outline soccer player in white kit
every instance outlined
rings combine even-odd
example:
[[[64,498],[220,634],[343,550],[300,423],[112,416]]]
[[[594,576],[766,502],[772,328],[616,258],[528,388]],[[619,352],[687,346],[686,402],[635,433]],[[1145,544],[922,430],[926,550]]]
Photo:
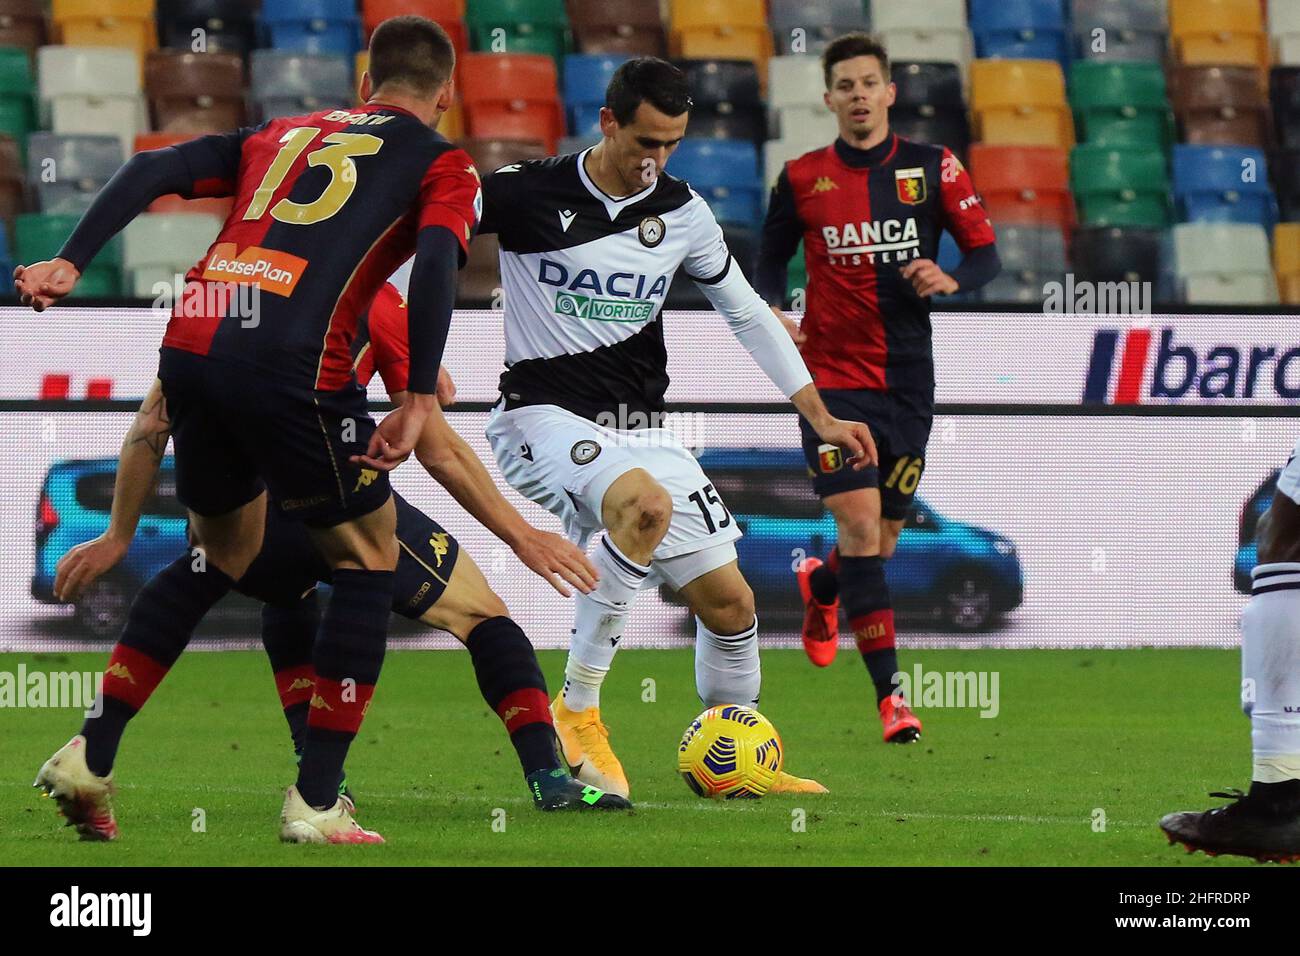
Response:
[[[859,468],[877,460],[868,427],[834,418],[827,411],[791,338],[734,262],[709,205],[685,183],[662,171],[686,129],[691,99],[683,73],[663,60],[647,57],[627,61],[613,75],[601,114],[602,142],[580,153],[509,165],[484,178],[481,230],[499,235],[508,366],[486,432],[504,477],[517,491],[561,517],[569,534],[581,543],[603,529],[592,558],[601,576],[595,591],[578,597],[565,686],[551,707],[567,761],[579,779],[627,797],[630,788],[599,714],[599,695],[637,591],[662,580],[678,591],[696,614],[696,687],[704,704],[757,704],[761,684],[754,597],[736,563],[737,524],[694,458],[661,423],[668,378],[660,308],[678,266],[694,279],[762,370],[830,444],[843,447]],[[823,792],[821,785],[783,773],[773,790]]]
[[[1242,616],[1242,707],[1251,720],[1253,761],[1252,784],[1247,795],[1238,791],[1212,794],[1234,802],[1202,812],[1189,811],[1167,814],[1160,823],[1171,843],[1178,842],[1193,850],[1252,857],[1259,861],[1295,862],[1300,859],[1300,441],[1279,477],[1275,495],[1257,530],[1258,565],[1252,571],[1252,597]]]

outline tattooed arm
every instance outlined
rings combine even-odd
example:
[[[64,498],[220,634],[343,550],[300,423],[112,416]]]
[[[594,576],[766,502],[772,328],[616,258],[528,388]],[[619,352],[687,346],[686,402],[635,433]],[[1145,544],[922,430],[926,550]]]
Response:
[[[146,502],[155,487],[158,471],[170,437],[170,424],[160,383],[156,379],[136,415],[122,446],[115,481],[109,526],[105,533],[97,538],[74,547],[58,563],[53,591],[57,599],[67,602],[73,601],[88,586],[119,563],[129,549]]]

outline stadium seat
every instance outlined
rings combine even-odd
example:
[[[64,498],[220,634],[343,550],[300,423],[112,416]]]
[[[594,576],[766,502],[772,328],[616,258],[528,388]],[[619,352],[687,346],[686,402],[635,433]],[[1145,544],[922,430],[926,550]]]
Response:
[[[1173,127],[1163,70],[1158,63],[1113,62],[1082,60],[1073,64],[1070,76],[1070,100],[1080,141],[1111,146],[1147,146],[1167,151],[1173,139]]]
[[[188,199],[172,194],[161,197],[150,204],[147,212],[201,214],[214,215],[224,220],[229,214],[233,205],[233,199],[226,197]],[[194,138],[193,134],[174,132],[155,132],[136,135],[133,145],[133,152],[157,149]]]
[[[779,112],[777,120],[780,138],[789,141],[806,143],[805,151],[830,143],[838,134],[837,117],[823,106],[817,107],[785,107]],[[895,120],[895,116],[891,113],[891,126]]]
[[[262,120],[314,111],[332,106],[347,107],[353,103],[352,64],[349,58],[340,55],[299,53],[276,50],[254,50],[250,57],[250,98]]]
[[[1088,225],[1142,226],[1163,228],[1169,224],[1169,182],[1163,155],[1151,150],[1118,148],[1084,144],[1075,147],[1071,153],[1071,183],[1075,198],[1079,222]]]
[[[593,137],[567,136],[559,139],[554,155],[564,155],[579,152],[599,142],[604,137],[598,136]]]
[[[0,48],[0,134],[11,136],[19,145],[20,149],[25,145],[28,133],[36,127],[35,92],[30,59],[25,48]]]
[[[975,119],[975,135],[979,141],[1012,145],[1043,145],[1067,148],[1074,143],[1073,125],[1065,95],[1064,75],[1059,64],[1051,60],[976,60],[971,65],[971,109]]]
[[[1300,52],[1300,5],[1284,0],[1273,0],[1268,7],[1268,30],[1273,42],[1274,62],[1295,64],[1295,60],[1289,58],[1292,51]]]
[[[1233,144],[1266,147],[1272,141],[1267,102],[1260,87],[1258,71],[1251,67],[1209,66],[1182,66],[1173,72],[1175,109],[1183,132],[1183,141],[1195,144]]]
[[[567,115],[569,133],[576,135],[600,135],[599,114],[605,103],[605,92],[614,71],[629,58],[624,55],[580,54],[569,54],[563,60],[563,99]]]
[[[171,50],[159,50],[148,54],[145,71],[145,87],[152,111],[154,129],[196,133],[233,130],[245,124],[243,66],[241,58],[233,53],[193,53]]]
[[[47,213],[83,213],[98,191],[122,165],[125,155],[120,141],[116,136],[64,135],[37,131],[29,136],[26,162],[27,177],[36,194],[40,211]]]
[[[780,139],[767,140],[763,145],[764,179],[764,189],[769,192],[775,184],[785,163],[801,156],[813,149],[817,148],[816,144],[810,144],[806,142]]]
[[[820,57],[811,55],[779,55],[768,60],[768,108],[775,112],[786,106],[813,107],[822,106],[825,83]]]
[[[569,23],[564,0],[474,0],[468,7],[467,18],[474,50],[516,54],[539,54],[551,57],[558,64],[569,49]]]
[[[997,57],[1056,61],[1063,69],[1067,66],[1070,53],[1070,41],[1061,0],[970,0],[970,28],[975,40],[976,54],[981,58]]]
[[[1171,38],[1177,61],[1185,65],[1209,64],[1266,67],[1269,60],[1269,40],[1265,32],[1261,4],[1256,0],[1169,0],[1169,19]]]
[[[965,105],[960,69],[955,63],[904,61],[891,60],[891,75],[897,90],[895,107],[915,107],[923,111],[927,108],[934,110],[945,108],[965,110]]]
[[[1071,248],[1074,271],[1080,279],[1096,282],[1126,282],[1141,281],[1155,283],[1160,280],[1165,234],[1157,229],[1111,226],[1084,226],[1076,230]],[[1002,237],[999,232],[999,250]]]
[[[0,47],[19,47],[32,54],[38,48],[47,43],[47,36],[44,5],[42,0],[0,0]]]
[[[177,275],[182,276],[204,256],[222,228],[223,220],[214,216],[145,213],[128,222],[123,231],[122,253],[128,294],[140,297],[153,297],[156,282],[172,286]]]
[[[262,0],[261,21],[273,48],[281,51],[314,54],[334,54],[352,58],[361,46],[361,25],[353,0]]]
[[[367,42],[375,27],[384,20],[399,15],[416,14],[436,22],[444,28],[452,41],[458,60],[469,48],[468,28],[465,22],[466,8],[465,0],[361,0],[361,11],[364,36]]]
[[[256,4],[249,0],[157,0],[160,33],[164,47],[202,52],[224,51],[244,55],[258,46],[258,33],[255,17]],[[203,48],[195,50],[195,42],[202,39]]]
[[[1282,300],[1285,304],[1300,304],[1300,222],[1295,223],[1279,223],[1274,232],[1273,243],[1273,263]]]
[[[763,199],[762,186],[757,167],[757,151],[751,143],[695,139],[687,137],[678,147],[669,161],[668,170],[671,174],[686,181],[707,201],[720,222],[739,224],[755,224],[761,219]]]
[[[1282,219],[1289,221],[1300,221],[1300,148],[1277,153],[1272,164],[1274,178]]]
[[[1004,224],[994,219],[999,255],[1003,268],[993,281],[968,297],[973,301],[991,302],[1040,303],[1043,299],[1043,287],[1048,282],[1061,281],[1067,269],[1065,238],[1060,228],[1042,225]],[[960,249],[952,242],[946,254],[959,263],[961,256]]]
[[[667,52],[667,39],[657,3],[649,4],[641,0],[569,0],[568,6],[571,27],[578,51],[585,53],[664,56]]]
[[[910,30],[926,32],[936,30],[966,31],[968,26],[965,0],[910,0],[901,4],[895,0],[869,0],[871,29],[879,33],[895,30]]]
[[[1174,147],[1172,161],[1174,195],[1182,221],[1248,223],[1260,225],[1270,234],[1278,218],[1278,207],[1268,180],[1265,153],[1250,147],[1210,146],[1179,144]]]
[[[16,217],[14,227],[16,257],[19,262],[29,263],[55,258],[79,220],[77,214],[49,215],[38,213],[25,213]],[[71,297],[85,298],[103,296],[116,296],[121,294],[121,238],[113,237],[85,269]]]
[[[564,124],[559,100],[557,74],[554,60],[542,54],[506,54],[470,53],[462,60],[460,67],[462,100],[465,106],[468,135],[481,138],[518,139],[537,139],[546,143],[548,150],[553,150],[559,137],[564,133]]]
[[[892,61],[904,62],[922,61],[954,63],[958,66],[963,78],[963,86],[967,83],[970,64],[973,58],[973,46],[969,32],[965,30],[933,30],[895,29],[879,32],[879,36],[885,45]]]
[[[500,140],[467,138],[458,143],[470,156],[482,176],[505,165],[531,159],[546,158],[549,154],[543,142],[534,140]]]
[[[965,109],[937,109],[922,107],[894,107],[890,112],[890,125],[892,130],[901,136],[914,141],[946,146],[962,160],[966,159],[971,137]]]
[[[1074,221],[1074,204],[1069,184],[1069,158],[1066,151],[1055,147],[1025,147],[973,144],[968,152],[970,173],[990,218],[997,223],[1021,224],[1028,223],[1049,223],[1064,231],[1072,228]]]
[[[65,45],[126,47],[133,50],[142,58],[150,50],[156,47],[157,33],[154,0],[52,0],[52,19]]]
[[[869,18],[864,10],[862,0],[772,0],[769,10],[769,22],[778,52],[784,55],[791,54],[796,46],[802,54],[820,55],[831,40],[847,32],[869,30]]]
[[[1295,66],[1275,66],[1270,73],[1270,96],[1274,127],[1278,134],[1280,146],[1285,149],[1300,149],[1300,65]]]
[[[739,59],[752,61],[758,69],[760,78],[766,79],[766,62],[773,52],[773,39],[768,27],[763,0],[670,0],[670,49],[675,57],[690,59]]]
[[[0,265],[12,261],[6,235],[8,225],[18,214],[27,211],[27,181],[19,144],[11,136],[0,134],[0,220],[4,221],[0,228]],[[12,275],[12,266],[8,275]]]
[[[763,103],[760,93],[760,79],[753,63],[738,61],[681,59],[674,62],[685,74],[694,104],[690,117],[690,135],[694,137],[747,140],[760,142],[766,139],[766,122]]]
[[[1166,0],[1072,0],[1072,20],[1076,43],[1075,52],[1082,58],[1106,61],[1132,61],[1161,62],[1165,58],[1167,30]]]
[[[1181,223],[1173,227],[1173,244],[1174,271],[1183,293],[1183,300],[1190,304],[1247,305],[1270,305],[1280,301],[1270,260],[1268,234],[1259,226],[1237,223]]]
[[[470,246],[465,267],[458,273],[457,296],[457,308],[501,308],[501,303],[497,297],[502,287],[499,263],[499,247],[497,236],[489,233],[476,236]]]
[[[115,134],[122,140],[124,152],[130,149],[136,134],[146,125],[144,101],[140,91],[141,66],[137,52],[127,48],[48,46],[37,51],[39,98],[45,127],[57,133]]]

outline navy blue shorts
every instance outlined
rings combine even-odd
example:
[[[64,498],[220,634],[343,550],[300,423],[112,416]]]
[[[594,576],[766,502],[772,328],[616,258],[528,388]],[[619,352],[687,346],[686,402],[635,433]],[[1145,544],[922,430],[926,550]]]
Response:
[[[394,492],[399,553],[394,582],[393,612],[416,621],[443,596],[459,555],[459,546],[455,538],[435,521]],[[332,576],[331,569],[317,550],[303,524],[287,518],[272,505],[268,509],[263,549],[236,586],[238,591],[257,600],[272,604],[293,604],[322,582],[328,583]]]
[[[800,422],[803,448],[816,495],[823,497],[863,488],[879,487],[882,518],[901,521],[906,517],[925,466],[926,447],[933,422],[933,397],[927,392],[822,389],[820,394],[829,412],[842,420],[865,422],[869,427],[877,446],[880,466],[854,471],[837,446],[825,444],[801,415]]]
[[[366,515],[383,505],[391,494],[387,473],[351,463],[349,456],[364,453],[376,425],[369,416],[365,391],[355,384],[334,393],[276,381],[246,367],[176,349],[161,348],[159,374],[170,418],[176,466],[177,497],[190,510],[205,517],[225,514],[253,500],[265,488],[287,517],[325,528]]]

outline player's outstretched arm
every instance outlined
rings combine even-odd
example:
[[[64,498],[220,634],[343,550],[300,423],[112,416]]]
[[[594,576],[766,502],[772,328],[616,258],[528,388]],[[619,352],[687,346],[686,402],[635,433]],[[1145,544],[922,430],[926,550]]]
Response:
[[[201,137],[183,144],[134,154],[98,193],[55,259],[16,267],[14,274],[15,289],[22,303],[39,312],[59,301],[72,291],[85,268],[106,243],[156,199],[175,192],[187,197],[231,195],[237,173],[243,132]]]
[[[170,424],[160,382],[155,380],[139,409],[122,445],[116,475],[108,529],[99,537],[70,549],[58,562],[53,590],[57,599],[68,602],[75,600],[83,590],[118,564],[129,550],[145,504],[154,488],[157,476],[170,436]]]
[[[532,527],[504,497],[479,458],[449,424],[439,408],[434,410],[427,419],[415,451],[417,459],[433,478],[440,483],[467,512],[511,548],[524,564],[547,581],[557,592],[566,597],[570,596],[564,582],[586,594],[594,588],[599,574],[583,552],[562,536]],[[395,402],[402,393],[392,395]]]

